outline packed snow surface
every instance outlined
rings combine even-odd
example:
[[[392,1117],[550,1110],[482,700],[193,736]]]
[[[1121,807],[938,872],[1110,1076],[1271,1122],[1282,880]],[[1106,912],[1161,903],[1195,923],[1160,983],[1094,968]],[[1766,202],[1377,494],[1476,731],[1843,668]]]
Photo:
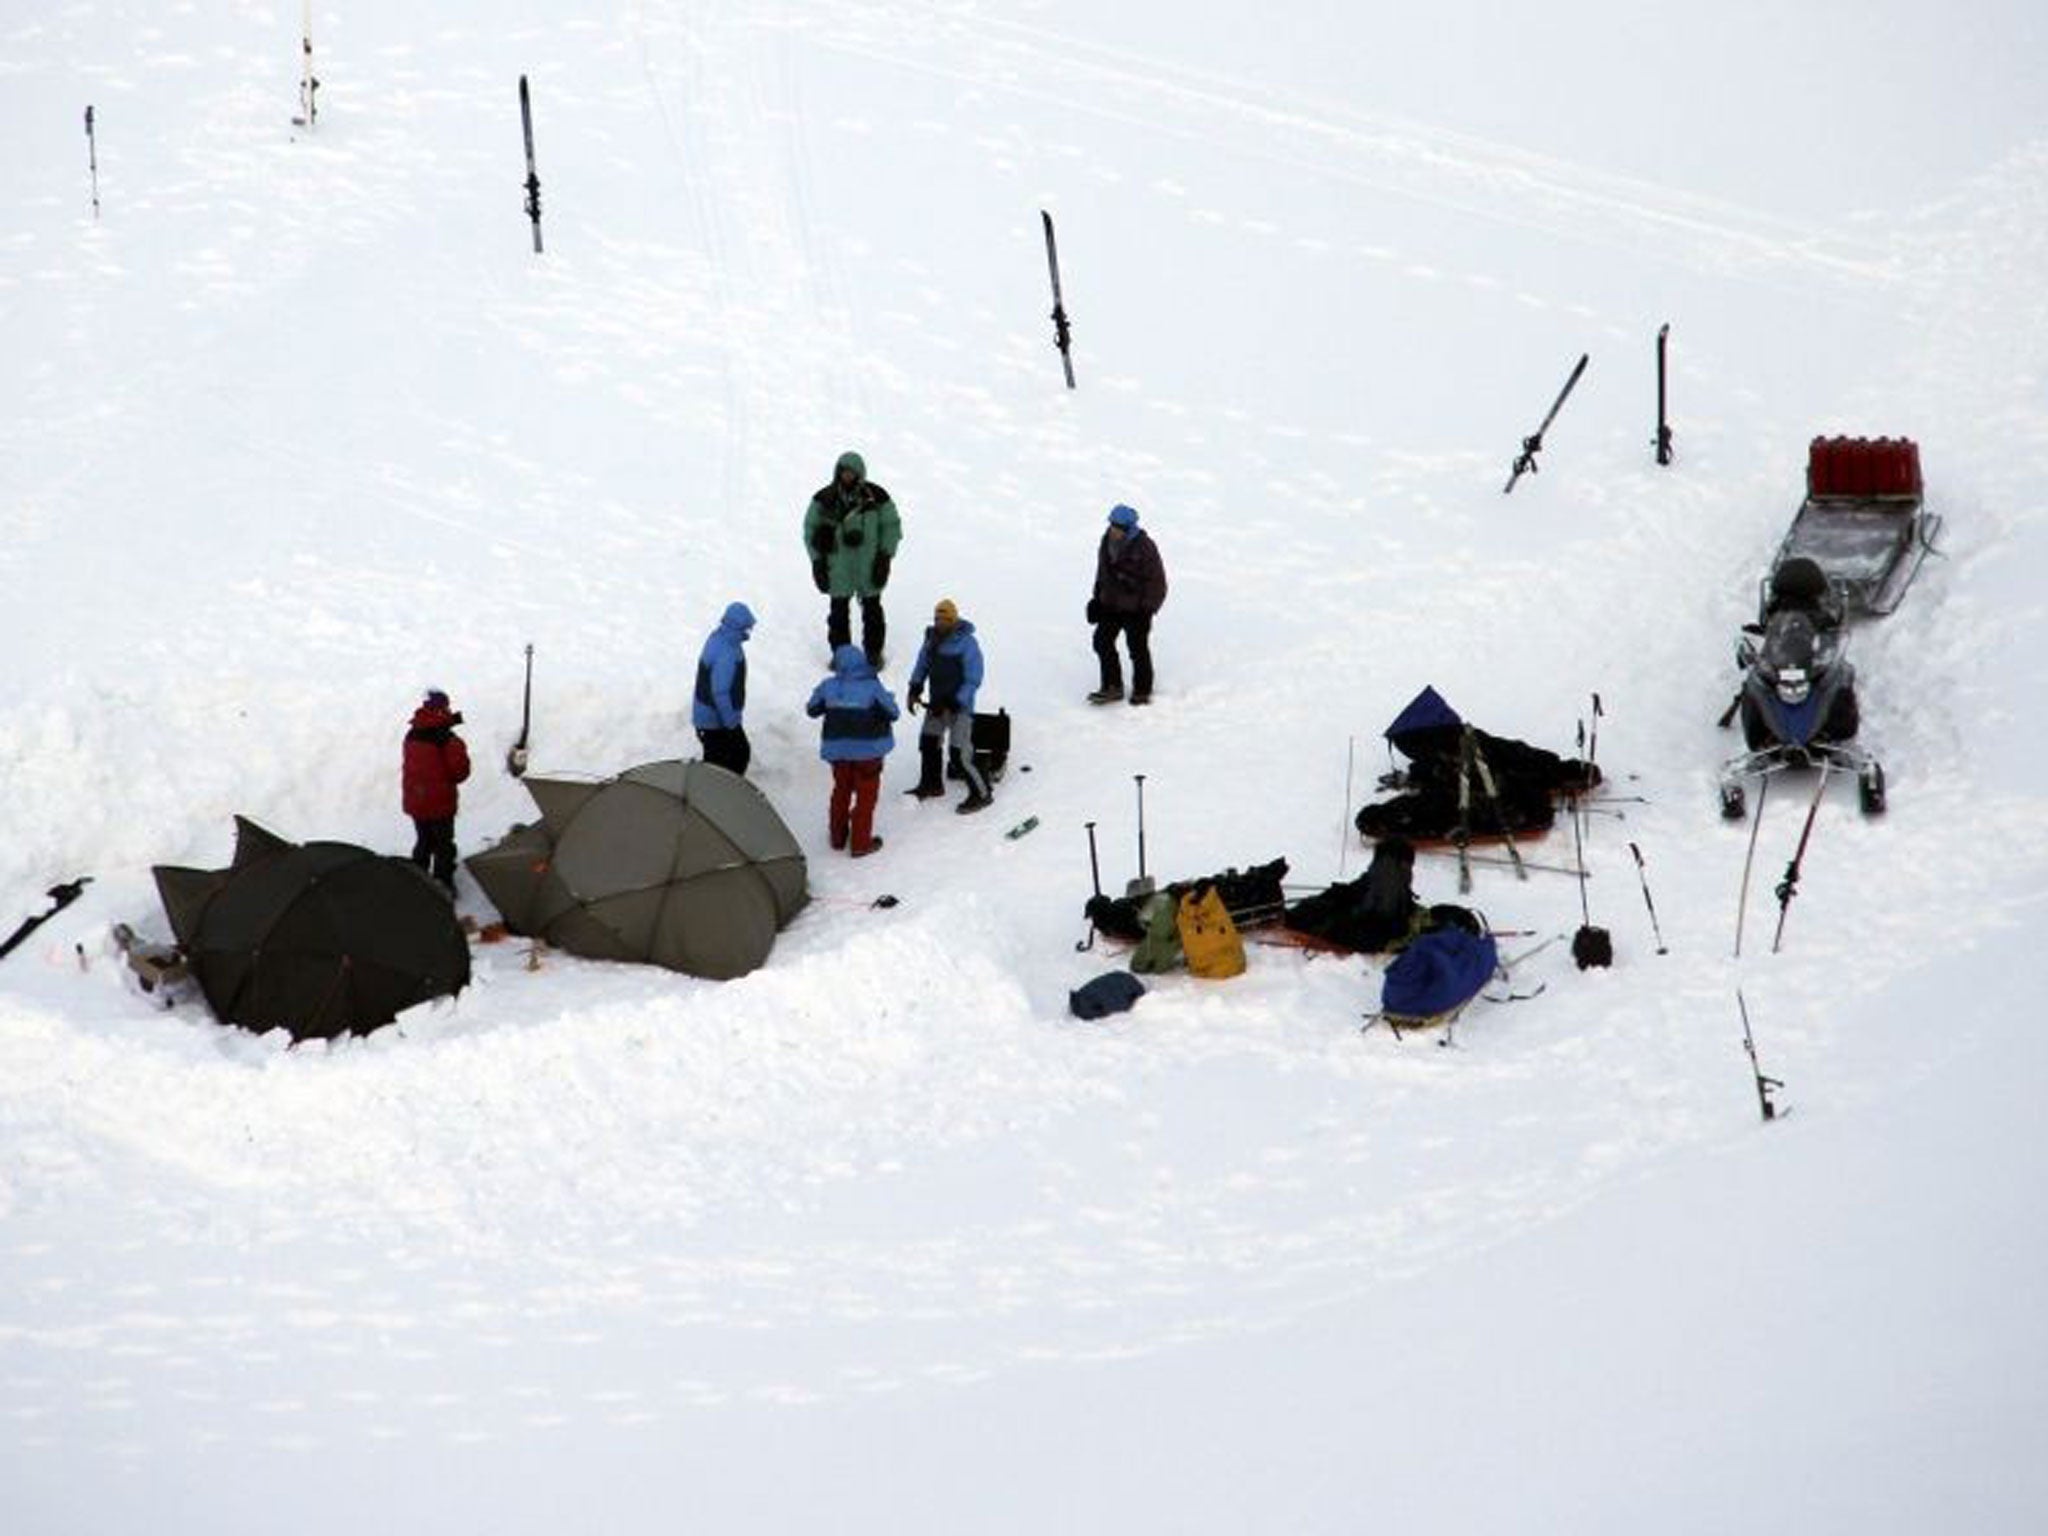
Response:
[[[2033,1532],[2048,1504],[2040,926],[2048,917],[2042,573],[2048,569],[2048,20],[2038,5],[1621,5],[1231,8],[888,0],[313,6],[318,122],[296,128],[301,8],[269,1],[139,7],[78,0],[1,19],[0,548],[9,666],[0,683],[0,928],[81,873],[88,893],[0,964],[0,1519],[9,1532],[751,1530]],[[365,1038],[291,1048],[142,993],[114,954],[112,925],[167,937],[149,867],[225,864],[238,812],[286,836],[405,850],[397,744],[423,687],[452,693],[478,764],[458,825],[467,852],[533,813],[502,764],[534,645],[534,771],[597,774],[696,751],[687,712],[697,646],[733,598],[750,603],[753,776],[805,844],[815,897],[758,973],[731,984],[479,944],[472,987]],[[1255,944],[1241,979],[1162,978],[1129,1015],[1081,1025],[1065,997],[1120,956],[1079,951],[1091,822],[1108,886],[1135,874],[1140,773],[1149,871],[1169,880],[1285,855],[1303,893],[1365,865],[1350,819],[1389,764],[1381,729],[1424,683],[1485,729],[1572,753],[1585,726],[1609,781],[1586,826],[1588,881],[1482,865],[1469,898],[1527,959],[1440,1044],[1372,1028],[1376,966]],[[1913,436],[1947,531],[1900,610],[1850,641],[1891,809],[1863,819],[1847,783],[1825,792],[1776,952],[1777,884],[1807,819],[1811,780],[1777,785],[1761,811],[1740,958],[1734,932],[1751,827],[1715,815],[1733,645],[1820,433]],[[907,729],[884,784],[879,857],[832,855],[808,692],[824,669],[823,614],[797,536],[806,498],[851,446],[903,509],[885,678],[900,691],[930,604],[947,595],[977,624],[1017,745],[988,814],[911,801]],[[1171,574],[1151,709],[1095,708],[1083,607],[1104,513],[1138,506]],[[1053,353],[1039,209],[1057,218],[1079,389]],[[546,253],[531,250],[515,84],[531,77]],[[1505,470],[1582,351],[1591,365],[1511,498]],[[1676,463],[1654,464],[1653,335],[1668,322]],[[1740,1036],[1739,987],[1788,1116],[1765,1126]],[[1567,940],[1588,918],[1614,935],[1613,968],[1577,971]],[[1458,901],[1455,864],[1426,858],[1419,894]],[[1571,864],[1565,823],[1526,856]]]

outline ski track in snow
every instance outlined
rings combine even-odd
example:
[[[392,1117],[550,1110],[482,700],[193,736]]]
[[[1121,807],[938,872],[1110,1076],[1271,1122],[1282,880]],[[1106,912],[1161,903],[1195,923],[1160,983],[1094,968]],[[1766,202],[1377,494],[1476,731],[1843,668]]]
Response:
[[[1558,1219],[1618,1183],[1722,1153],[1755,1126],[1731,993],[1744,986],[1767,1065],[1809,1119],[1907,1090],[1984,1026],[1917,1035],[1917,1062],[1860,1036],[1859,1007],[1923,971],[1929,912],[2015,929],[2041,916],[2048,810],[2026,776],[1994,763],[2022,681],[2041,682],[2041,604],[2016,572],[2041,554],[2048,323],[2030,299],[2048,239],[2048,158],[2023,148],[1896,238],[1851,240],[1441,130],[1298,102],[972,11],[893,3],[725,12],[644,4],[552,51],[339,18],[318,131],[280,131],[273,47],[135,52],[101,71],[104,220],[79,223],[69,173],[23,172],[23,225],[0,241],[0,307],[33,338],[0,398],[0,574],[89,626],[22,637],[27,666],[0,696],[0,770],[17,805],[54,808],[0,843],[0,888],[24,908],[50,879],[93,871],[92,894],[9,960],[0,1005],[0,1410],[17,1450],[144,1469],[222,1443],[304,1456],[396,1438],[525,1445],[592,1422],[632,1434],[738,1404],[815,1404],[929,1390],[1276,1329]],[[686,677],[709,616],[743,584],[772,615],[755,647],[757,777],[811,849],[818,900],[758,975],[724,986],[482,948],[472,990],[362,1041],[290,1051],[144,999],[122,980],[107,925],[160,929],[147,866],[225,860],[230,816],[392,847],[397,704],[415,683],[459,677],[481,775],[464,807],[465,848],[526,811],[497,775],[521,638],[541,652],[539,766],[617,765],[685,750]],[[1065,992],[1114,959],[1076,956],[1085,819],[1126,867],[1131,772],[1148,771],[1155,870],[1288,857],[1309,884],[1365,863],[1344,825],[1383,764],[1377,728],[1425,680],[1486,727],[1560,747],[1596,688],[1613,800],[1590,824],[1588,898],[1623,956],[1612,973],[1578,974],[1555,942],[1514,977],[1535,1000],[1473,1010],[1450,1048],[1357,1029],[1377,990],[1371,967],[1262,948],[1227,989],[1168,979],[1130,1016],[1087,1028],[1064,1019]],[[1893,808],[1878,824],[1831,797],[1775,957],[1772,895],[1806,807],[1789,784],[1767,806],[1741,963],[1729,954],[1747,828],[1711,820],[1733,626],[1795,503],[1804,436],[1825,430],[1915,433],[1950,529],[1901,613],[1853,642]],[[1191,251],[1255,248],[1282,288],[1384,287],[1493,357],[1463,437],[1412,447],[1378,418],[1427,401],[1277,408],[1185,347],[1153,367],[1108,296],[1163,302],[1173,283],[1087,224],[1063,226],[1084,390],[1054,399],[1038,267],[974,274],[933,254],[953,190],[992,184],[1023,249],[1041,188],[1081,186]],[[816,675],[821,639],[794,532],[804,497],[855,442],[905,507],[909,535],[892,605],[898,683],[927,593],[955,589],[991,638],[993,691],[1021,720],[994,827],[884,803],[889,852],[863,867],[824,856],[811,728],[778,705]],[[1506,459],[1579,338],[1648,349],[1635,294],[1543,293],[1442,233],[1470,219],[1629,277],[1638,258],[1679,270],[1689,295],[1851,333],[1879,310],[1901,325],[1803,395],[1719,337],[1682,352],[1678,469],[1647,468],[1646,428],[1595,374],[1551,436],[1544,475],[1499,498]],[[1078,614],[1099,507],[1134,485],[1174,568],[1152,717],[1080,707],[1088,666]],[[1238,212],[1162,144],[1421,206],[1445,222],[1382,244],[1330,214]],[[870,191],[833,182],[877,137],[934,165],[929,229],[850,217]],[[1581,921],[1571,881],[1485,869],[1472,900],[1528,947]],[[531,68],[550,255],[526,260],[510,158],[510,81]],[[71,17],[10,35],[11,74],[42,82],[104,43]],[[822,85],[849,62],[887,72],[913,111],[883,126]],[[130,124],[171,80],[192,117],[152,145]],[[1627,841],[1643,846],[1671,955],[1654,958]],[[2012,878],[1989,886],[1954,841],[1992,825]],[[1258,368],[1255,321],[1219,316],[1216,347]],[[1425,865],[1424,897],[1455,899],[1449,863]],[[1517,312],[1543,340],[1496,347]]]

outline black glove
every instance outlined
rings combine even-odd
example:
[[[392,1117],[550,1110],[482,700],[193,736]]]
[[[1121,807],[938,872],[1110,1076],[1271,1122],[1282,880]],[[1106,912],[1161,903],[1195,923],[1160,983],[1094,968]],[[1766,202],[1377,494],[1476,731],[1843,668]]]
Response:
[[[822,557],[812,560],[812,578],[817,591],[821,593],[829,593],[829,580],[826,561]]]
[[[919,712],[922,706],[921,688],[914,687],[908,691],[907,700],[907,708],[909,713],[914,716]]]
[[[1103,616],[1100,600],[1092,597],[1087,602],[1085,611],[1086,621],[1091,624],[1101,623]]]
[[[885,587],[889,578],[893,557],[887,552],[878,552],[873,559],[872,568],[873,585],[879,590]]]
[[[836,531],[831,523],[821,519],[812,530],[810,537],[810,543],[815,555],[821,557],[828,555],[833,551],[836,541]]]

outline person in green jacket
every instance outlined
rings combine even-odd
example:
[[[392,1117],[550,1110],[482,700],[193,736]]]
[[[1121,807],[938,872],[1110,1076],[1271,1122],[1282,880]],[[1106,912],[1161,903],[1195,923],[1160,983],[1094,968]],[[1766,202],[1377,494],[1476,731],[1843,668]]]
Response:
[[[897,509],[885,488],[867,479],[864,459],[850,450],[839,457],[832,482],[813,494],[804,517],[803,539],[811,560],[814,585],[829,597],[827,646],[833,650],[850,642],[850,603],[857,596],[861,602],[862,650],[871,666],[879,668],[883,661],[887,625],[881,599],[901,537],[901,524]]]

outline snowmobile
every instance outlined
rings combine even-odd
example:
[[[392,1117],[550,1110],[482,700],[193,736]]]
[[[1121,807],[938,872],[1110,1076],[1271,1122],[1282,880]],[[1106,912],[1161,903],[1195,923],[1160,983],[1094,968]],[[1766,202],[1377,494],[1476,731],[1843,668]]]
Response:
[[[1719,789],[1722,816],[1739,820],[1746,811],[1745,777],[1825,765],[1855,774],[1862,811],[1875,815],[1884,809],[1885,782],[1881,763],[1853,742],[1861,722],[1854,669],[1844,655],[1844,624],[1850,600],[1840,583],[1831,581],[1815,561],[1801,555],[1781,562],[1767,583],[1757,622],[1745,625],[1736,647],[1736,660],[1744,675],[1737,703],[1747,751],[1722,765]]]

